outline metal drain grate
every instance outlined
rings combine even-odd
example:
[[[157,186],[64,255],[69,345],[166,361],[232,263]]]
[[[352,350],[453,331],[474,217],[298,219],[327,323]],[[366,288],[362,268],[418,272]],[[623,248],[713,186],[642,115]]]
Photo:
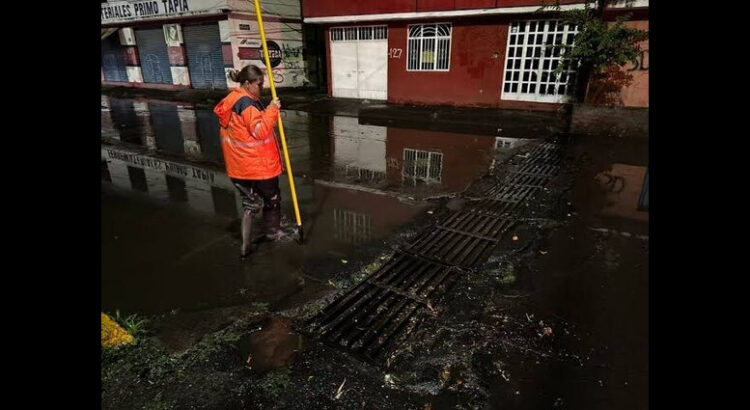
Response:
[[[514,174],[538,175],[550,177],[554,176],[558,174],[560,168],[557,166],[544,164],[540,164],[528,163],[520,167]]]
[[[462,211],[498,217],[507,215],[513,212],[518,206],[518,202],[514,201],[507,201],[491,199],[483,199],[470,202],[462,209]]]
[[[515,185],[503,185],[498,187],[498,189],[492,193],[494,199],[507,201],[520,202],[526,199],[535,193],[535,192],[542,187],[535,186]]]
[[[402,246],[393,258],[367,279],[333,302],[308,323],[307,332],[328,344],[343,349],[371,362],[380,362],[412,334],[431,310],[429,300],[445,291],[465,268],[471,268],[483,262],[502,237],[514,224],[513,213],[521,204],[532,196],[559,172],[562,155],[556,144],[542,143],[529,152],[518,170],[508,176],[504,182],[491,177],[481,179],[470,186],[461,197],[469,200],[462,210],[452,212],[438,224],[430,227],[419,234],[407,245]]]
[[[309,323],[314,330],[312,334],[326,343],[345,350],[371,361],[380,361],[414,330],[421,323],[430,298],[450,285],[459,271],[455,268],[426,260],[416,256],[398,252],[397,255],[365,281],[327,307]]]
[[[486,252],[491,250],[506,230],[512,225],[512,221],[502,218],[465,211],[453,212],[443,223],[432,227],[419,236],[408,245],[403,248],[408,253],[421,255],[442,263],[469,268],[479,262]]]
[[[524,174],[514,174],[509,177],[505,182],[505,184],[512,185],[520,185],[533,186],[540,187],[546,184],[549,180],[549,178],[545,176]]]
[[[562,160],[562,153],[558,150],[540,150],[536,153],[531,155],[524,161],[524,165],[533,164],[549,165],[553,165],[557,166],[561,164]]]

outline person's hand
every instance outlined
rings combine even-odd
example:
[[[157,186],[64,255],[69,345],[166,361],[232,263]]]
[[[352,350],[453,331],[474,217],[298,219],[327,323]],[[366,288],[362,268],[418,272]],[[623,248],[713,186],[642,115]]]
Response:
[[[271,101],[270,105],[274,105],[279,109],[281,109],[281,104],[279,99],[278,98],[275,98]]]

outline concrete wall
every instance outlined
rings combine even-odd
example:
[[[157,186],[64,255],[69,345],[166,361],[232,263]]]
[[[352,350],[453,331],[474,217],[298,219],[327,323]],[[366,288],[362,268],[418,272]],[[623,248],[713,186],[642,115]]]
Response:
[[[622,67],[613,67],[608,70],[605,78],[592,81],[589,85],[586,99],[586,103],[632,107],[649,107],[649,41],[645,40],[639,44],[641,49],[640,57],[635,62]],[[647,31],[649,27],[649,20],[635,20],[624,23],[628,26]]]
[[[274,81],[276,87],[300,87],[306,84],[307,80],[305,76],[305,63],[303,55],[302,25],[298,22],[290,22],[275,18],[264,18],[264,29],[268,43]],[[234,68],[239,69],[249,64],[256,65],[265,72],[265,66],[259,29],[255,15],[240,13],[232,13],[228,21],[228,42],[231,46],[231,60]],[[227,85],[234,87],[239,86],[229,80]]]

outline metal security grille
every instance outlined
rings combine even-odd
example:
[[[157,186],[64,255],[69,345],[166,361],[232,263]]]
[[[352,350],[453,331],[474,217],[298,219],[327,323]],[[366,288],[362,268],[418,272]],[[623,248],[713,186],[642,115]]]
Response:
[[[343,27],[331,28],[330,33],[331,41],[357,41],[378,40],[387,39],[387,26],[383,25],[378,26],[369,26]]]
[[[334,238],[340,241],[357,245],[369,242],[372,237],[372,217],[369,215],[341,209],[334,209]]]
[[[409,25],[408,30],[407,57],[408,55],[407,71],[449,71],[450,65],[450,51],[452,26],[448,23],[441,24],[427,24]]]
[[[119,37],[116,35],[110,35],[110,36],[101,41],[102,61],[102,70],[107,81],[116,82],[128,82],[128,78],[126,68],[124,50],[120,44]]]
[[[557,20],[531,20],[511,23],[508,36],[507,51],[502,98],[508,100],[517,100],[551,102],[564,102],[566,95],[574,94],[577,68],[577,63],[564,59],[565,50],[574,46],[574,40],[578,31],[576,27]],[[562,73],[556,73],[558,65],[562,65]]]
[[[135,32],[138,51],[139,53],[144,82],[149,83],[155,83],[172,84],[172,77],[166,42],[163,31],[160,27],[155,29],[136,29]]]
[[[211,24],[191,25],[184,25],[183,30],[187,60],[191,83],[194,88],[226,88],[227,86],[218,24],[212,22]]]
[[[405,148],[403,154],[403,161],[402,176],[403,182],[415,185],[419,183],[429,184],[441,182],[442,166],[443,157],[442,153],[425,151]]]

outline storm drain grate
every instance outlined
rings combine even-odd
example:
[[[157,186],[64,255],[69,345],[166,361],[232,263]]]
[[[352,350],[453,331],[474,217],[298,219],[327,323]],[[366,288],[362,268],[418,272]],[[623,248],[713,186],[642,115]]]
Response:
[[[514,174],[509,177],[505,182],[505,184],[512,185],[518,185],[535,186],[540,187],[544,185],[548,182],[550,178],[545,176],[524,174]]]
[[[491,251],[502,235],[512,225],[512,221],[508,219],[466,211],[453,212],[442,224],[431,227],[402,249],[407,252],[424,256],[442,263],[469,268],[480,262],[487,252]]]
[[[560,168],[558,166],[543,164],[539,164],[529,163],[522,166],[515,172],[512,174],[536,175],[552,177],[558,174]]]
[[[562,154],[558,151],[544,151],[541,155],[531,156],[525,160],[524,165],[532,164],[539,165],[548,165],[559,166],[562,161]]]
[[[552,142],[544,142],[539,145],[539,148],[544,149],[551,150],[555,150],[559,149],[559,145]]]
[[[538,160],[536,159],[541,159],[549,161],[560,157],[562,153],[558,150],[546,149],[537,149],[532,151],[530,157],[526,160],[531,163],[531,159]]]
[[[513,212],[518,207],[519,203],[516,201],[507,201],[491,199],[482,199],[469,202],[462,210],[462,211],[498,217],[507,215]]]
[[[552,143],[545,142],[538,145],[529,152],[530,156],[535,157],[533,156],[545,155],[550,154],[548,153],[559,151],[558,146]]]
[[[460,270],[455,268],[426,260],[420,257],[399,252],[387,263],[366,280],[327,307],[311,321],[312,333],[327,344],[344,349],[371,362],[380,362],[412,332],[417,328],[430,309],[429,299],[449,287]]]
[[[494,199],[509,201],[520,202],[526,199],[535,193],[535,192],[542,187],[538,186],[512,185],[501,185],[496,191],[492,192]]]
[[[371,362],[381,362],[409,337],[432,310],[430,300],[446,291],[460,273],[483,262],[508,230],[515,224],[512,214],[524,200],[529,199],[557,173],[563,156],[555,144],[543,143],[531,150],[519,169],[502,182],[494,178],[485,178],[475,182],[461,197],[469,200],[462,210],[449,213],[443,220],[418,234],[409,244],[403,245],[389,261],[364,281],[334,301],[308,323],[307,332],[328,344],[345,350]]]

